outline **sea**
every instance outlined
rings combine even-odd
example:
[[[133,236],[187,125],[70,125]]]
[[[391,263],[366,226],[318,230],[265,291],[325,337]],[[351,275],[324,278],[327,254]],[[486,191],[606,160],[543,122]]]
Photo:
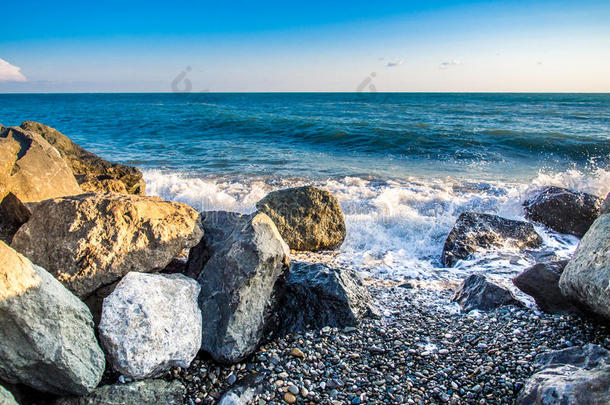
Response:
[[[524,220],[523,203],[548,185],[556,185],[605,197],[610,190],[610,94],[556,94],[338,93],[157,93],[145,94],[0,94],[0,125],[18,125],[25,120],[35,120],[56,128],[84,147],[109,160],[136,166],[144,172],[148,194],[190,204],[199,210],[224,210],[248,213],[255,210],[255,203],[272,190],[313,183],[332,192],[339,200],[345,215],[347,235],[343,246],[331,256],[340,265],[356,269],[366,276],[390,280],[459,280],[470,274],[482,274],[505,283],[541,256],[504,249],[481,252],[453,268],[443,268],[440,259],[444,241],[459,214],[466,211],[491,213],[513,219]],[[573,236],[558,234],[536,224],[545,244],[539,251],[555,258],[569,258],[580,240]]]

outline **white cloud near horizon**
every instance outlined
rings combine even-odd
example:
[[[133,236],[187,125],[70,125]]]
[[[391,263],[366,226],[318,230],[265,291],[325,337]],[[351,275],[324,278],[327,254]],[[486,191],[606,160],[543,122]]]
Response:
[[[448,68],[452,66],[456,66],[461,64],[462,63],[458,60],[453,59],[455,60],[441,62],[439,67],[443,69]]]
[[[401,60],[397,60],[399,61],[391,61],[387,62],[386,66],[389,67],[394,67],[399,66],[403,64],[403,61]]]
[[[8,82],[13,81],[20,82],[24,82],[28,79],[20,72],[20,67],[12,65],[4,59],[0,58],[0,82]]]

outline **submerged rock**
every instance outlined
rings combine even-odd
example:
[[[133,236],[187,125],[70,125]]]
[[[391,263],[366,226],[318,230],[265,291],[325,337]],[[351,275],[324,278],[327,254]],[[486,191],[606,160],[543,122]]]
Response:
[[[31,216],[31,212],[29,208],[24,205],[11,191],[0,201],[0,240],[4,241],[5,243],[10,244],[14,235],[21,226],[28,221]]]
[[[587,307],[596,313],[610,319],[610,262],[610,214],[602,214],[593,224],[581,240],[572,257],[560,277],[559,286],[564,294]]]
[[[149,272],[161,270],[184,249],[195,245],[203,235],[198,213],[192,208],[184,204],[163,201],[158,197],[111,194],[86,194],[43,201],[36,205],[31,218],[14,236],[12,246],[37,264],[46,268],[79,297],[85,298],[99,288],[115,282],[130,271]]]
[[[568,261],[565,260],[561,261],[538,263],[528,268],[513,279],[513,283],[523,292],[533,297],[538,307],[543,311],[550,313],[566,313],[573,312],[577,309],[573,305],[571,299],[564,295],[559,288],[559,279]]]
[[[363,316],[378,316],[378,312],[373,303],[373,299],[364,285],[359,275],[352,270],[330,267],[324,264],[312,264],[292,261],[289,275],[286,281],[286,289],[278,307],[277,313],[274,317],[276,321],[274,328],[278,333],[283,334],[312,329],[320,329],[326,326],[339,327],[356,326]]]
[[[105,365],[104,356],[94,335],[92,316],[86,306],[51,275],[42,268],[34,265],[27,259],[0,241],[0,378],[11,383],[21,383],[41,391],[59,394],[86,394],[96,387],[101,379]]]
[[[277,304],[277,299],[288,271],[289,259],[289,250],[270,218],[261,212],[248,215],[221,211],[203,213],[204,236],[200,243],[191,249],[187,265],[189,274],[198,275],[197,279],[202,287],[199,302],[203,317],[203,330],[202,349],[210,353],[215,360],[224,363],[233,363],[242,360],[254,351],[262,338],[265,325]]]
[[[38,134],[27,131],[17,127],[11,127],[0,130],[0,199],[3,199],[11,191],[21,202],[30,202],[68,195],[80,194],[81,190],[73,174],[59,154],[49,143]]]
[[[185,389],[181,382],[175,380],[170,382],[159,379],[151,379],[124,384],[118,384],[102,386],[96,389],[88,395],[81,397],[66,397],[55,401],[54,405],[125,405],[129,404],[146,405],[182,405]]]
[[[444,266],[452,267],[460,260],[465,259],[481,249],[508,247],[514,249],[538,248],[542,243],[542,238],[536,233],[532,224],[526,222],[506,219],[495,215],[471,212],[465,212],[459,216],[444,245],[441,259]]]
[[[259,395],[268,390],[268,385],[269,385],[265,376],[260,374],[249,374],[236,382],[230,389],[225,392],[216,405],[249,405],[256,395]]]
[[[145,195],[145,183],[142,177],[142,173],[137,168],[107,161],[81,147],[55,129],[41,123],[30,121],[26,121],[21,124],[21,128],[39,134],[50,144],[57,149],[72,171],[74,175],[85,191],[106,192],[126,192],[130,194]],[[122,187],[115,182],[123,183]]]
[[[486,311],[494,309],[501,306],[507,305],[524,306],[509,290],[487,281],[486,277],[481,275],[472,275],[464,280],[454,295],[453,300],[459,304],[463,312],[468,312],[475,309]]]
[[[330,192],[311,186],[292,188],[272,192],[256,204],[258,210],[268,215],[275,224],[282,237],[291,249],[303,251],[311,251],[338,248],[344,241],[346,234],[346,230],[343,213],[337,199]]]
[[[541,193],[533,199],[529,200],[524,203],[527,218],[533,221],[541,223],[553,230],[560,233],[568,234],[572,234],[579,237],[583,236],[600,213],[600,208],[602,204],[602,199],[590,194],[580,192],[576,192],[563,188],[551,186],[552,187],[545,187]]]
[[[156,377],[172,367],[188,367],[200,349],[202,332],[202,320],[197,301],[200,289],[196,281],[180,274],[150,274],[130,272],[118,284],[113,291],[104,301],[99,329],[101,342],[114,369],[127,377],[138,379]]]

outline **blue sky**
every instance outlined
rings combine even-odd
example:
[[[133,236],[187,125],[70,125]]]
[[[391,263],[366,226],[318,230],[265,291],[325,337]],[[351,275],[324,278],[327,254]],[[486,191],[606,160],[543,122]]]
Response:
[[[93,6],[77,1],[25,1],[3,4],[4,23],[0,28],[0,92],[26,92],[171,91],[176,90],[209,91],[523,91],[610,92],[610,2],[594,1],[569,2],[515,1],[491,2],[455,1],[311,1],[300,4],[281,2],[202,2],[110,1]]]

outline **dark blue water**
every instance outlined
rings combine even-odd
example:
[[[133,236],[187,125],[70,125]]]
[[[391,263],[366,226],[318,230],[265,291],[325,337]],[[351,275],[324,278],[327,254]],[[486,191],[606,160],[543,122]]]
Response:
[[[434,177],[451,175],[458,178],[503,180],[533,178],[542,170],[606,168],[610,162],[610,94],[392,94],[372,93],[332,94],[231,94],[191,93],[187,94],[98,94],[0,95],[0,123],[6,126],[19,124],[24,120],[36,120],[55,127],[84,146],[110,159],[137,165],[144,169],[163,169],[205,174],[275,175],[286,177],[324,178],[342,176],[372,176],[390,178],[405,178],[412,175]]]

